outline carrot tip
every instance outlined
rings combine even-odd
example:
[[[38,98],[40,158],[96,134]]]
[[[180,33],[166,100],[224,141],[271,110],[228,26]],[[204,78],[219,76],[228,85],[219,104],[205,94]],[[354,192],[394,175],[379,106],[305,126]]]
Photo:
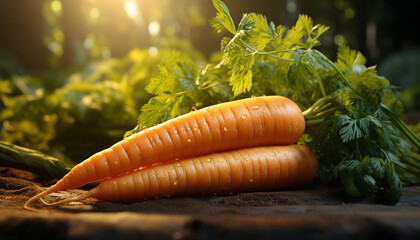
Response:
[[[36,208],[30,206],[30,204],[37,200],[42,198],[42,197],[51,193],[51,188],[49,188],[45,190],[34,196],[29,199],[24,203],[23,208],[28,210],[35,211],[41,211],[40,209],[36,209]]]

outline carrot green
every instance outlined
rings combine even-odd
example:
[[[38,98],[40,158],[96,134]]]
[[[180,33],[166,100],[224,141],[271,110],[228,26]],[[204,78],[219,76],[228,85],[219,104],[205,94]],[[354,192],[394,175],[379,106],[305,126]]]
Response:
[[[299,105],[304,112],[307,127],[300,143],[311,147],[319,160],[319,177],[324,184],[341,183],[350,197],[358,197],[373,193],[380,197],[384,202],[393,203],[400,198],[404,184],[420,183],[420,162],[412,155],[417,156],[420,148],[420,139],[402,121],[403,107],[393,86],[383,76],[378,76],[375,67],[366,66],[366,60],[361,52],[340,45],[335,62],[316,49],[321,44],[322,34],[329,28],[321,24],[314,24],[311,18],[305,15],[300,15],[295,25],[291,29],[270,22],[261,14],[245,13],[237,26],[231,17],[227,6],[221,0],[212,0],[217,12],[210,24],[219,32],[225,31],[228,35],[221,40],[221,51],[207,64],[199,65],[187,56],[174,52],[167,57],[160,67],[160,75],[152,80],[146,90],[155,96],[143,107],[138,120],[138,126],[126,135],[139,131],[144,127],[149,127],[190,111],[214,104],[253,96],[272,95],[282,95],[290,98]]]

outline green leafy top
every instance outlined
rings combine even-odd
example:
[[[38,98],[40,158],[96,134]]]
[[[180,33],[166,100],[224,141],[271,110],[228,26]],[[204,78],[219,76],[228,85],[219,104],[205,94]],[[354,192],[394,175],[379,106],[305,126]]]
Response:
[[[199,65],[193,60],[179,53],[172,53],[161,63],[159,76],[153,79],[147,87],[148,92],[155,95],[142,109],[136,131],[199,108],[213,104],[251,96],[272,95],[284,95],[295,101],[304,111],[307,128],[299,143],[308,145],[313,149],[319,160],[319,175],[322,182],[327,183],[339,180],[351,197],[359,197],[369,193],[377,193],[387,202],[395,202],[402,193],[402,183],[420,183],[420,162],[413,158],[413,152],[419,151],[420,145],[419,139],[401,120],[402,106],[393,88],[385,78],[378,76],[375,67],[365,67],[366,60],[362,54],[345,46],[339,46],[336,62],[332,61],[315,48],[321,44],[320,37],[329,28],[320,24],[314,25],[312,19],[306,15],[300,15],[295,25],[287,31],[285,27],[270,22],[262,15],[254,13],[245,13],[236,27],[225,4],[219,0],[212,0],[218,14],[211,21],[212,26],[219,32],[226,30],[233,36],[222,38],[220,60],[208,64]]]

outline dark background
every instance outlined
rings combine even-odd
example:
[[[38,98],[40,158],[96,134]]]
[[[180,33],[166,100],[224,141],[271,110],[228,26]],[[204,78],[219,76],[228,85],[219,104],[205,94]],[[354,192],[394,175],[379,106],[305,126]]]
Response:
[[[101,54],[86,53],[81,47],[89,34],[96,37],[96,44],[107,50],[107,56],[122,57],[133,47],[146,48],[157,44],[159,38],[170,35],[191,41],[194,47],[207,56],[219,49],[221,35],[217,35],[207,20],[216,15],[211,0],[182,0],[178,1],[160,0],[136,0],[141,18],[139,23],[128,17],[123,5],[128,1],[100,0],[61,0],[61,12],[52,23],[47,21],[48,9],[53,0],[0,0],[0,73],[11,72],[20,74],[41,72],[53,68],[68,68],[77,64],[81,65],[91,60],[102,58]],[[330,30],[323,36],[321,50],[326,52],[328,56],[334,59],[338,44],[347,43],[351,48],[359,50],[367,57],[367,65],[379,65],[380,72],[385,75],[395,84],[406,87],[419,81],[419,49],[418,12],[414,1],[374,0],[370,1],[326,0],[313,1],[293,0],[225,0],[237,25],[243,12],[255,12],[263,14],[277,25],[293,26],[299,14],[306,14],[313,18],[315,24],[319,23],[330,26]],[[62,52],[57,57],[48,47],[48,37],[55,28],[60,30],[64,39],[61,40]],[[159,35],[153,37],[148,34],[148,24],[156,19],[161,25]],[[97,8],[101,13],[94,24],[88,19],[91,8]]]

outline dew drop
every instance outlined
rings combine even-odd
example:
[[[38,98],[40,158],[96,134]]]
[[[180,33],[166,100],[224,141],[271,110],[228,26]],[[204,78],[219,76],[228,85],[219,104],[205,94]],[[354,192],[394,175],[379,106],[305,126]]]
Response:
[[[226,132],[228,130],[227,127],[224,127],[223,131],[224,130]]]
[[[211,162],[211,159],[209,158],[205,161],[210,162]]]
[[[169,125],[168,128],[171,128],[172,126],[173,125]]]
[[[115,164],[118,164],[118,161],[114,161]]]
[[[199,130],[198,127],[194,127],[193,129],[194,131],[198,131]]]
[[[238,114],[239,112],[239,110],[236,110],[235,113]]]
[[[177,185],[177,184],[176,180],[173,184],[173,185]]]
[[[179,163],[177,163],[177,167],[181,167],[181,164]]]
[[[174,130],[174,133],[177,133],[177,130]]]
[[[259,108],[259,106],[258,105],[255,105],[250,109],[254,110],[258,110]]]
[[[202,124],[207,125],[207,122],[205,121],[202,122],[204,123]]]
[[[247,116],[246,115],[242,115],[241,117],[244,121],[245,120]]]
[[[250,182],[253,182],[254,181],[252,177],[250,180]]]
[[[188,141],[190,144],[191,140],[192,139],[187,139],[187,143]]]
[[[116,184],[118,182],[114,181],[113,180],[113,184]]]

